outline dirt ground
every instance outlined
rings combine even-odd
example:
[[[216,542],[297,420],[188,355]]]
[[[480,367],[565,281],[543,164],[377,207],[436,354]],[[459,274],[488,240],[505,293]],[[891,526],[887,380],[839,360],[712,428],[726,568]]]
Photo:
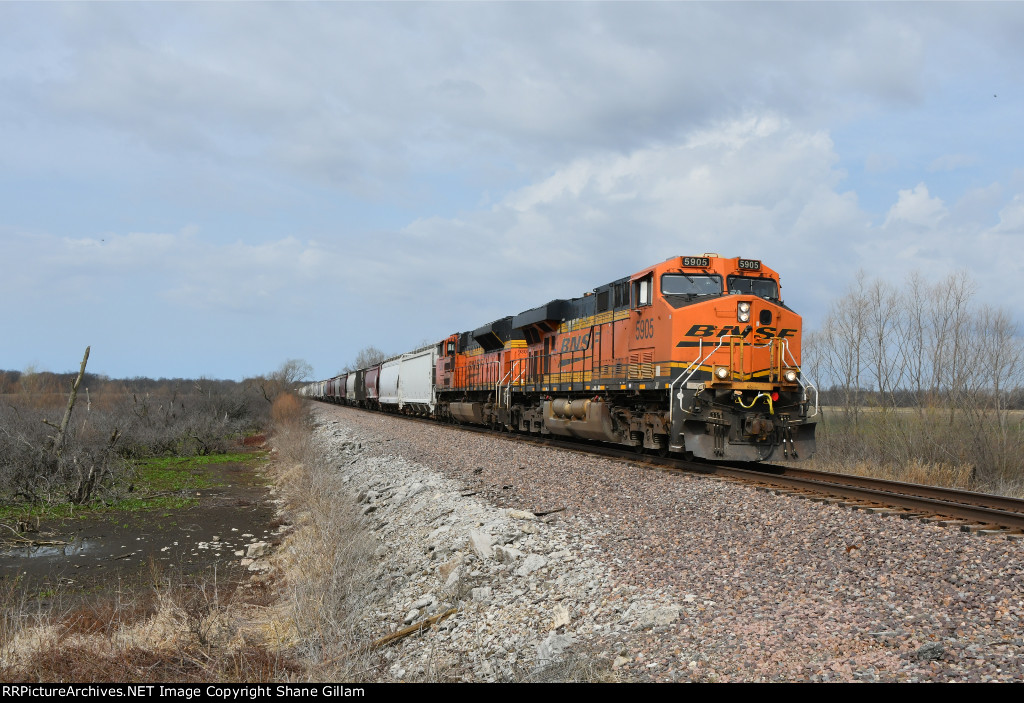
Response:
[[[211,464],[207,472],[214,486],[197,491],[198,506],[181,509],[126,513],[110,513],[95,517],[40,522],[38,531],[26,535],[34,540],[66,543],[50,546],[18,547],[9,542],[0,543],[0,581],[19,579],[19,588],[24,595],[39,595],[43,601],[125,590],[152,583],[156,579],[171,578],[217,569],[218,579],[232,580],[246,574],[242,561],[248,545],[257,542],[277,543],[275,509],[265,480],[254,462]]]

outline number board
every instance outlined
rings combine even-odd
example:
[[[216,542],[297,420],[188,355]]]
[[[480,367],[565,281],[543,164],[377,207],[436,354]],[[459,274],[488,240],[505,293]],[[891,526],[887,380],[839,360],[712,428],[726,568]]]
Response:
[[[682,259],[682,265],[688,267],[699,267],[706,268],[710,266],[710,258],[706,257],[688,257],[684,256]]]
[[[738,268],[742,270],[760,270],[761,266],[761,262],[758,260],[738,259]]]

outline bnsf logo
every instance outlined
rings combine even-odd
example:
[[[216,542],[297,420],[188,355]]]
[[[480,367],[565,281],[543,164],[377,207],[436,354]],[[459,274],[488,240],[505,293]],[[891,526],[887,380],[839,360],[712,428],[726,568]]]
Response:
[[[706,325],[694,324],[683,336],[704,338],[713,337],[722,337],[733,335],[747,337],[754,329],[749,325],[742,330],[737,326],[724,326],[719,328],[715,325]],[[757,329],[753,334],[765,338],[785,338],[794,337],[798,334],[798,330],[794,328],[787,328],[779,330],[771,326],[764,326]]]
[[[590,339],[590,332],[583,334],[564,338],[562,343],[561,350],[562,353],[588,350]]]

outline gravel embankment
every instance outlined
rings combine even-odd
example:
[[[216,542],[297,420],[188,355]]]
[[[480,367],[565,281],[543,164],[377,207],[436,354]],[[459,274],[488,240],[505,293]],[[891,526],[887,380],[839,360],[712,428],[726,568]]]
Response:
[[[317,405],[317,439],[328,443],[361,498],[387,554],[387,582],[377,584],[384,606],[366,618],[380,636],[453,607],[461,608],[435,630],[388,649],[391,676],[492,680],[523,676],[547,661],[583,656],[608,663],[622,680],[779,681],[1024,681],[1024,542],[988,537],[781,496],[706,477],[669,475],[583,454],[544,449],[345,408]],[[540,519],[517,511],[554,512]]]

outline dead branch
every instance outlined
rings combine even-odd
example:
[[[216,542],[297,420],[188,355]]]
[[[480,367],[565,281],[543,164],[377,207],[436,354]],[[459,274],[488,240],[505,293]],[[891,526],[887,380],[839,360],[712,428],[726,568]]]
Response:
[[[0,522],[0,526],[4,527],[11,531],[15,535],[14,538],[5,538],[8,540],[23,544],[34,546],[63,546],[69,543],[65,541],[53,540],[34,540],[22,537],[20,533],[10,526]]]
[[[91,347],[87,346],[81,363],[80,370],[78,375],[73,383],[66,410],[55,439],[54,452],[59,455],[62,450],[68,425],[70,421],[78,390],[84,375]]]
[[[442,613],[436,615],[414,624],[404,629],[391,634],[377,640],[370,645],[369,649],[376,649],[393,643],[417,632],[440,621],[457,612],[458,608],[452,608]]]

